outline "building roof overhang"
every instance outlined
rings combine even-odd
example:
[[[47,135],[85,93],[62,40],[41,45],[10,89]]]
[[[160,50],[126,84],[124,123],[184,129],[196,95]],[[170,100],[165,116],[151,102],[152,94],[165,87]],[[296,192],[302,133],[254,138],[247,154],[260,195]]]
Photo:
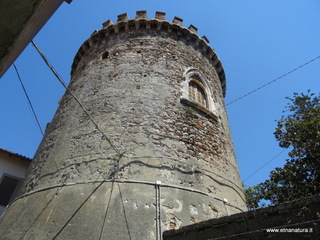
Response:
[[[2,1],[0,8],[0,77],[2,77],[7,70],[29,43],[47,21],[64,1],[69,3],[73,0],[31,0],[27,1],[23,0],[12,0],[8,1]]]
[[[3,148],[0,148],[0,152],[2,152],[9,155],[10,156],[14,156],[20,158],[22,160],[24,160],[30,162],[32,161],[32,159],[22,155],[12,152]]]

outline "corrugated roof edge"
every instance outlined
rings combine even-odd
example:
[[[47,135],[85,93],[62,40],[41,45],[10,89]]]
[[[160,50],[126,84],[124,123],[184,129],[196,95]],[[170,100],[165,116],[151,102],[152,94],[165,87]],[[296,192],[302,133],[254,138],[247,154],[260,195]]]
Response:
[[[32,159],[31,158],[24,156],[20,154],[16,153],[13,152],[0,147],[0,151],[2,151],[15,156],[22,158],[23,160],[30,161],[31,163]]]

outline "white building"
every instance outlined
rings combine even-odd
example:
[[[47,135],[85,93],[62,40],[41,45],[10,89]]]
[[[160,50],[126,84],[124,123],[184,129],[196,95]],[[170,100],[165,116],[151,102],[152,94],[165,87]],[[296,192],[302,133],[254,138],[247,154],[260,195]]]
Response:
[[[12,198],[17,188],[19,181],[24,177],[31,162],[31,159],[23,156],[16,153],[11,152],[0,147],[0,217]]]

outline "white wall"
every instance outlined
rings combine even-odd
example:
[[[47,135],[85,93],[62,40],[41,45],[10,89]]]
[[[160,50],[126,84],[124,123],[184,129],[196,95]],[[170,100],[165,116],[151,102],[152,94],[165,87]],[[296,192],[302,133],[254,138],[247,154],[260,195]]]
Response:
[[[5,175],[9,175],[20,179],[24,178],[25,175],[30,164],[30,161],[24,159],[14,154],[9,153],[1,149],[0,150],[0,180],[1,182],[3,176]],[[1,206],[0,204],[0,216],[2,215],[6,207],[7,206]]]

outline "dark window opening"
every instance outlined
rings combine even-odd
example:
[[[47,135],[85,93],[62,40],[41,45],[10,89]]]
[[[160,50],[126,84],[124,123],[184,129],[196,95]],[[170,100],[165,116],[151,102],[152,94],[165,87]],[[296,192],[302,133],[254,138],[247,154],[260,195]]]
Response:
[[[9,202],[18,184],[19,180],[6,176],[4,176],[0,185],[0,205],[6,206]]]

